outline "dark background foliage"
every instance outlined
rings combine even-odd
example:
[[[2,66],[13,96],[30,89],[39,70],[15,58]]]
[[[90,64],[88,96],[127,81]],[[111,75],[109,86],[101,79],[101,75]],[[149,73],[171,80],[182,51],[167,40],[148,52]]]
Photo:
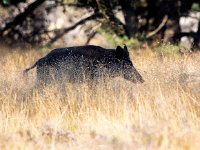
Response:
[[[88,21],[92,20],[101,22],[100,28],[109,33],[114,34],[119,37],[136,38],[140,41],[151,43],[151,42],[159,39],[161,42],[168,43],[178,44],[181,38],[185,36],[193,39],[191,43],[193,49],[198,49],[200,41],[200,25],[198,25],[198,29],[196,32],[192,31],[185,32],[181,31],[180,24],[180,18],[190,16],[192,11],[193,14],[200,12],[200,0],[126,0],[79,0],[75,1],[61,0],[48,0],[50,1],[40,0],[31,1],[25,0],[2,0],[0,4],[4,10],[8,10],[12,7],[20,11],[16,14],[11,13],[7,17],[3,18],[0,24],[0,37],[1,41],[7,39],[11,43],[15,43],[20,41],[34,46],[39,45],[45,40],[47,44],[45,45],[51,45],[65,34],[79,26],[83,25]],[[86,18],[82,18],[73,25],[68,28],[53,31],[54,35],[52,38],[48,36],[44,39],[44,35],[48,35],[48,33],[52,31],[48,31],[48,23],[46,20],[45,15],[40,15],[40,13],[35,13],[38,8],[42,9],[47,15],[53,9],[57,7],[63,7],[63,12],[66,12],[66,6],[73,7],[74,9],[79,8],[86,8],[94,12]],[[124,21],[122,21],[116,16],[116,12],[122,12]],[[20,3],[26,5],[22,11]],[[197,19],[199,23],[199,18],[193,16],[193,18]],[[93,33],[87,38],[92,38]]]

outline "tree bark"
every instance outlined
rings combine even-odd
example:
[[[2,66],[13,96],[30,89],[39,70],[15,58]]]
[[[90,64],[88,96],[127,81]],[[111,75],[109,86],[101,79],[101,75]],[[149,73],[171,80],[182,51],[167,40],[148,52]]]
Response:
[[[137,31],[137,20],[136,11],[133,4],[132,0],[124,0],[120,2],[122,7],[122,10],[124,15],[125,23],[125,27],[126,35],[130,38],[134,36]]]
[[[194,46],[193,44],[194,48],[199,49],[200,47],[200,22],[199,20],[198,26],[198,30],[195,37],[194,38]]]

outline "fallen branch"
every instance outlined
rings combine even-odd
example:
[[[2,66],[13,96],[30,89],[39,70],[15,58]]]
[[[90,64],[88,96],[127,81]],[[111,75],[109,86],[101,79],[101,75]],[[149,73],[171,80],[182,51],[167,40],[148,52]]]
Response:
[[[168,15],[165,15],[161,23],[155,30],[150,32],[151,33],[148,33],[146,37],[147,39],[153,36],[159,32],[165,25],[168,19]]]

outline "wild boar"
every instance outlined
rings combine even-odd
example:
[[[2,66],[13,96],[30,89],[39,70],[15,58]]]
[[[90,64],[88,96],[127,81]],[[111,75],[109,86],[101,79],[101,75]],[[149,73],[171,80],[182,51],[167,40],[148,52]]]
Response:
[[[125,79],[130,81],[134,83],[143,83],[144,81],[142,77],[133,65],[132,61],[130,59],[128,50],[126,46],[123,48],[119,46],[115,49],[106,49],[99,46],[89,45],[85,46],[81,46],[62,48],[54,49],[44,57],[40,59],[32,66],[24,71],[25,74],[30,70],[37,66],[37,84],[47,84],[53,80],[57,81],[78,82],[82,82],[90,80],[91,81],[99,79],[99,78],[108,77],[115,78],[113,77],[121,76]]]

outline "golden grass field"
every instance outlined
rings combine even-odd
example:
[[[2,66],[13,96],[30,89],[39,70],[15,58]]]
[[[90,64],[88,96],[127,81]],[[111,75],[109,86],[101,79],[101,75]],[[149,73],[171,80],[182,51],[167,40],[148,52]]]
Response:
[[[39,149],[78,149],[107,149],[123,150],[130,149],[187,149],[200,149],[200,90],[200,53],[188,54],[189,55],[161,57],[157,55],[147,48],[138,54],[130,53],[134,64],[145,80],[145,83],[137,85],[123,79],[117,78],[97,85],[94,93],[86,84],[66,84],[66,88],[61,90],[58,85],[50,85],[43,89],[38,90],[34,88],[35,70],[29,72],[29,77],[25,80],[22,74],[23,70],[31,65],[39,58],[45,55],[44,53],[32,50],[23,52],[16,50],[6,54],[9,49],[1,47],[0,64],[0,149],[19,149]]]

